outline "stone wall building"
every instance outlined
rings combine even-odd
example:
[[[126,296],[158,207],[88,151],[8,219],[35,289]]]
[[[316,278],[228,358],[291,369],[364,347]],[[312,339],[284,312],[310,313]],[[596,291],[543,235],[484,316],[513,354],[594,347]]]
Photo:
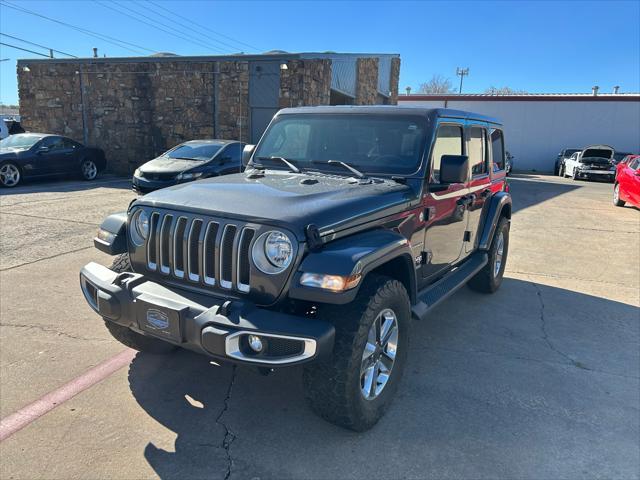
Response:
[[[201,138],[224,138],[256,143],[277,109],[286,107],[307,105],[370,104],[397,104],[400,57],[392,54],[291,54],[276,52],[271,54],[206,57],[156,57],[18,60],[18,77],[21,120],[26,130],[64,135],[105,150],[111,172],[130,174],[136,167],[181,142]]]

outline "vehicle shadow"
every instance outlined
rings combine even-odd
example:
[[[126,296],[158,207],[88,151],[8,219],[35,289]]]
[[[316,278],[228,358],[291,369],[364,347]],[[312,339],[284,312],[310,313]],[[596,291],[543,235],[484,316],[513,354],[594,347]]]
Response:
[[[14,188],[0,188],[0,196],[6,196],[30,194],[34,193],[71,192],[77,192],[90,190],[103,187],[129,190],[131,187],[131,178],[112,175],[100,175],[95,181],[87,181],[77,178],[62,178],[30,179]]]
[[[516,212],[565,194],[583,187],[581,184],[566,184],[558,182],[550,182],[533,175],[520,175],[509,178],[509,185],[513,200],[513,212]]]
[[[157,448],[152,437],[142,454],[161,479],[222,478],[391,478],[562,478],[574,475],[634,477],[640,465],[637,397],[640,359],[638,349],[638,307],[567,290],[506,278],[501,289],[491,297],[463,289],[434,311],[426,321],[414,323],[408,366],[397,396],[385,417],[371,431],[359,434],[338,428],[319,419],[305,405],[299,368],[284,369],[265,377],[244,368],[216,365],[209,358],[182,350],[164,357],[139,353],[129,367],[130,390],[141,407],[153,418],[177,435],[174,453]]]

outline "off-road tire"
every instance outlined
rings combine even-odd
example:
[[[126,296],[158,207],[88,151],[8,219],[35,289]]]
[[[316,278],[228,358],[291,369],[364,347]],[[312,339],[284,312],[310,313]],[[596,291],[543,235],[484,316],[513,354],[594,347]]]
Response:
[[[166,354],[176,349],[175,346],[163,341],[150,337],[142,335],[116,323],[106,319],[104,321],[106,327],[114,338],[126,346],[142,352],[156,354]],[[123,253],[115,257],[110,268],[113,271],[119,273],[132,271],[130,260],[128,253]]]
[[[345,306],[321,306],[319,313],[321,317],[333,323],[336,331],[333,355],[330,359],[304,367],[303,380],[306,398],[313,411],[326,420],[336,425],[356,431],[366,431],[376,424],[390,404],[402,375],[407,358],[409,343],[411,323],[410,299],[404,286],[398,281],[389,277],[373,274],[368,274],[354,301]],[[361,391],[361,370],[362,357],[370,327],[380,312],[389,307],[396,315],[399,336],[397,352],[389,380],[378,396],[370,400],[365,399]]]
[[[614,186],[613,204],[618,207],[622,207],[624,206],[626,202],[622,200],[620,200],[619,193],[619,183],[615,183]]]
[[[506,217],[501,217],[496,227],[490,248],[488,252],[488,263],[474,277],[469,280],[468,285],[471,289],[483,293],[494,293],[500,286],[502,282],[508,255],[510,222]],[[496,276],[494,268],[498,245],[497,242],[500,232],[503,232],[504,243],[501,267]]]

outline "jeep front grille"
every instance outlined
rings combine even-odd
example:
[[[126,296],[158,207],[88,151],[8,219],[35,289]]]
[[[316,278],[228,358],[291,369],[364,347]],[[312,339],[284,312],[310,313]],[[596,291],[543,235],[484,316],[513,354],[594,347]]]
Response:
[[[146,266],[148,270],[170,277],[183,280],[195,286],[207,287],[215,287],[247,293],[250,289],[251,274],[250,255],[251,245],[257,230],[240,222],[186,216],[154,211],[150,216],[150,229],[146,247]]]

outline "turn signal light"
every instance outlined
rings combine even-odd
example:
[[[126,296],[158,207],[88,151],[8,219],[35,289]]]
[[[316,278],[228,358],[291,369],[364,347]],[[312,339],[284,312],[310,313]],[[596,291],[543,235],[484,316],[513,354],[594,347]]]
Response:
[[[309,287],[319,288],[335,292],[342,292],[356,287],[360,282],[362,275],[358,274],[349,276],[331,275],[311,273],[304,273],[301,277],[300,284]]]

